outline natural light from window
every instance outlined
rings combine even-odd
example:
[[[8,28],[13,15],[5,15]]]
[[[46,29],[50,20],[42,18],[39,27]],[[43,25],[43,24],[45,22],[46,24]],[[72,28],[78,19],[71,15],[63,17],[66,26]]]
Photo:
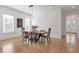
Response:
[[[25,18],[24,22],[25,26],[25,31],[30,31],[31,27],[31,23],[30,25],[31,22],[29,18]]]
[[[3,33],[15,32],[14,31],[14,16],[5,14],[3,14]]]

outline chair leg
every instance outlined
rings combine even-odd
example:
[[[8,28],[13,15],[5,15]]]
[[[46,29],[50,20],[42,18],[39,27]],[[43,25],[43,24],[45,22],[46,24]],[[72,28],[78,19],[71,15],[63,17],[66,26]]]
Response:
[[[43,38],[42,41],[42,43],[45,43],[45,39],[47,38]]]
[[[28,45],[30,42],[30,44],[34,43],[30,40],[28,40]]]
[[[52,42],[51,41],[50,37],[48,38],[47,39],[48,44]]]
[[[49,36],[49,40],[51,43],[51,38]]]
[[[41,38],[41,44],[43,39],[44,38]]]
[[[47,37],[47,42],[49,45],[49,39]]]

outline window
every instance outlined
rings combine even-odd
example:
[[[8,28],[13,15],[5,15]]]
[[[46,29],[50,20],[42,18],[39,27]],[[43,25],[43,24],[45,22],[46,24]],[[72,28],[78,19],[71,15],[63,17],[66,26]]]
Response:
[[[25,31],[30,31],[31,27],[31,22],[29,18],[25,18],[24,23],[25,27]]]
[[[9,15],[5,14],[3,14],[3,33],[15,32],[14,31],[14,16]]]
[[[66,17],[66,31],[69,32],[75,32],[76,30],[76,22],[77,18],[76,20],[77,16],[75,15],[70,15]]]

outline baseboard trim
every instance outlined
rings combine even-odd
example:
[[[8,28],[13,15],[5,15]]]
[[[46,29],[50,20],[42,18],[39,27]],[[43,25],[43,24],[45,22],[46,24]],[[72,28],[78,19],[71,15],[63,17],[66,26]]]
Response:
[[[17,36],[19,37],[15,37],[4,39],[0,39],[0,41],[3,41],[13,39],[20,38],[22,36]]]

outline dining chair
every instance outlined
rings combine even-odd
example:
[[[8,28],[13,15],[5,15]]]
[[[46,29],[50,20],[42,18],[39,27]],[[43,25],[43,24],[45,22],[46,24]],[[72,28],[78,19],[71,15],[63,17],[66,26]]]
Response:
[[[33,42],[37,43],[38,39],[37,36],[38,36],[36,32],[34,31],[33,30],[32,35]]]
[[[37,38],[36,33],[33,31],[29,33],[28,42],[29,43],[30,41],[32,45],[33,42],[36,42]]]
[[[28,31],[25,31],[24,34],[23,41],[27,41],[27,40],[29,36]]]
[[[46,39],[48,44],[51,42],[50,36],[51,30],[51,28],[49,28],[47,34],[46,35],[42,35],[41,37],[41,41],[44,40],[44,43]]]

